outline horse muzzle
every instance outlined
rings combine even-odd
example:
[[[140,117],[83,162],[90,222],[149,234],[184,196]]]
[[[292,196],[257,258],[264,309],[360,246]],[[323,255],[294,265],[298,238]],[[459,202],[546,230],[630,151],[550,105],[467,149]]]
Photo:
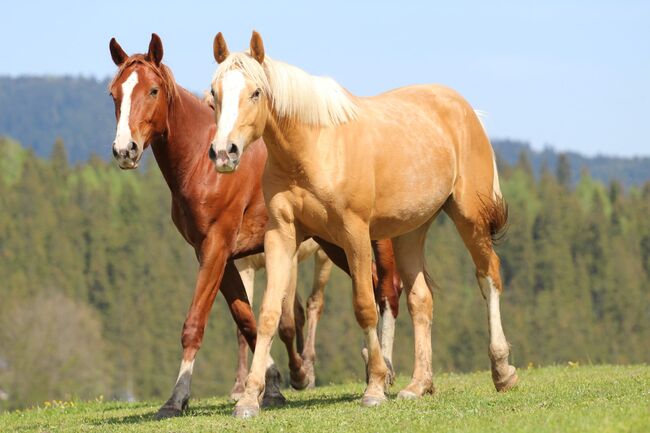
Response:
[[[123,169],[132,169],[137,168],[140,159],[142,154],[142,150],[135,141],[131,141],[125,148],[120,148],[116,146],[116,143],[113,143],[112,152],[114,157],[117,161],[120,168]]]
[[[221,150],[215,151],[216,146],[212,144],[209,149],[209,157],[213,162],[217,171],[221,173],[228,173],[236,170],[240,161],[240,151],[238,146],[231,142],[227,147],[227,150]]]

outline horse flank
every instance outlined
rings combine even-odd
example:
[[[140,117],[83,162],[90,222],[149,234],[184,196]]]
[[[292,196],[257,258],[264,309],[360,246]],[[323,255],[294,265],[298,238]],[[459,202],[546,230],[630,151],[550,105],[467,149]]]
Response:
[[[277,115],[282,118],[295,119],[308,125],[326,127],[336,126],[357,118],[358,106],[346,90],[331,78],[311,75],[299,68],[279,61],[273,60],[266,56],[262,65],[247,52],[240,52],[231,54],[219,66],[213,78],[213,82],[222,79],[225,73],[232,70],[238,70],[267,94]]]

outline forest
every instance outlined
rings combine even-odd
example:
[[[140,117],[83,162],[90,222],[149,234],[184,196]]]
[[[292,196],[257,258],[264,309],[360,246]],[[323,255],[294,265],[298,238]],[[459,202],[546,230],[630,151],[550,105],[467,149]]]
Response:
[[[137,171],[126,172],[98,157],[73,164],[63,141],[58,139],[47,158],[6,137],[0,143],[0,388],[9,395],[0,407],[9,410],[53,399],[96,398],[134,400],[167,398],[175,379],[181,356],[180,332],[193,290],[197,267],[193,251],[177,232],[170,218],[170,193],[152,157]],[[558,364],[643,363],[650,359],[650,183],[626,186],[617,181],[605,183],[594,179],[586,169],[578,173],[564,154],[550,165],[542,164],[537,175],[525,151],[514,162],[499,161],[502,190],[509,205],[509,229],[498,247],[505,289],[502,299],[503,327],[512,346],[512,362],[519,367]],[[473,264],[448,217],[441,215],[431,228],[427,244],[427,268],[438,286],[434,292],[433,363],[435,373],[488,370],[486,309],[474,276]],[[326,303],[317,338],[317,384],[363,380],[364,366],[360,353],[363,338],[352,313],[350,279],[336,269],[326,289]],[[194,370],[193,391],[194,396],[224,395],[234,382],[236,350],[235,326],[222,298],[218,296]],[[413,356],[412,326],[403,298],[397,324],[394,361],[398,373],[410,374]],[[299,292],[305,300],[311,285],[311,262],[300,267]],[[276,342],[272,351],[286,377],[288,375],[282,345]],[[264,286],[264,272],[257,276],[256,306]]]

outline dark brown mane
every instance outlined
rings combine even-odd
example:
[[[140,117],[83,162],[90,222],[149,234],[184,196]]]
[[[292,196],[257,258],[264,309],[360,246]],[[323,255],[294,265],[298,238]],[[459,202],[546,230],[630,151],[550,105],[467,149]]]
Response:
[[[131,56],[121,64],[113,80],[109,84],[109,89],[118,81],[126,69],[135,64],[140,64],[147,67],[159,77],[166,92],[168,100],[168,104],[171,105],[178,96],[178,91],[176,87],[176,83],[173,75],[170,69],[165,65],[161,63],[160,66],[156,66],[154,63],[147,59],[145,55],[141,54],[136,54]]]

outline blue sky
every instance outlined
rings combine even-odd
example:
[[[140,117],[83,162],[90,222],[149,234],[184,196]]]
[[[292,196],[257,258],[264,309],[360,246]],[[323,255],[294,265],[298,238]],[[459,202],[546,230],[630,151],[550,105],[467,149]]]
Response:
[[[314,74],[331,76],[355,94],[368,95],[411,83],[441,82],[458,90],[477,108],[488,113],[486,124],[491,137],[525,139],[538,149],[547,144],[561,150],[574,150],[587,154],[650,155],[650,1],[492,1],[418,2],[330,0],[317,2],[299,1],[200,1],[170,2],[102,1],[60,1],[46,2],[12,2],[3,6],[3,22],[0,28],[0,75],[82,75],[103,78],[115,72],[108,50],[108,40],[114,35],[128,53],[146,51],[151,32],[160,34],[165,48],[164,62],[172,68],[179,83],[196,92],[207,87],[215,66],[212,54],[212,40],[217,31],[223,31],[232,51],[246,47],[253,27],[262,33],[268,55],[295,64]]]

